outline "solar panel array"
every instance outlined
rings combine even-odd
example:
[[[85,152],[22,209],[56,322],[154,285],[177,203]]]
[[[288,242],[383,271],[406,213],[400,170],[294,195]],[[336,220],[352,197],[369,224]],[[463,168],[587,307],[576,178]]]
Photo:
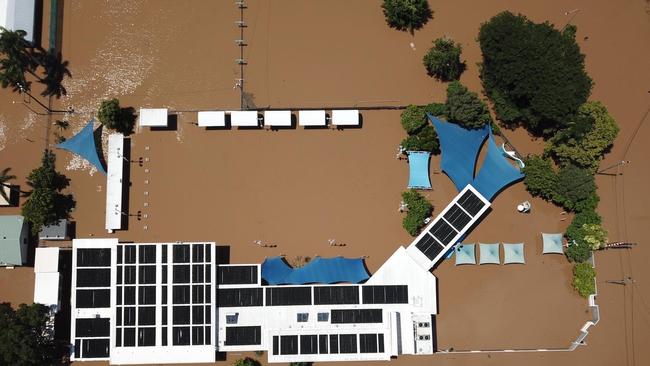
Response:
[[[381,309],[333,309],[331,312],[331,324],[349,324],[372,323],[382,323],[383,319]]]
[[[236,266],[218,266],[218,285],[233,285],[254,284],[258,284],[258,266]]]
[[[408,285],[390,285],[372,286],[368,285],[363,287],[362,291],[363,293],[363,304],[404,304],[408,303]]]
[[[319,354],[344,354],[367,353],[385,353],[384,337],[384,333],[364,333],[362,334],[317,334],[295,335],[287,335],[273,336],[272,345],[272,355],[278,355]]]
[[[110,281],[111,249],[93,249],[81,248],[76,250],[76,268],[75,305],[77,309],[110,308]],[[75,358],[105,358],[109,356],[110,336],[110,318],[76,318],[74,325],[75,329],[74,350]]]
[[[261,345],[261,326],[231,326],[226,328],[226,334],[225,345],[229,346],[250,345]]]
[[[313,288],[314,305],[351,304],[359,304],[359,286],[318,286]]]
[[[414,246],[428,258],[433,261],[439,256],[441,252],[445,251],[455,243],[455,238],[457,238],[469,229],[469,225],[476,217],[488,204],[477,196],[469,187],[464,193],[458,195],[448,208],[444,214],[440,215],[432,222],[424,233],[413,242]]]

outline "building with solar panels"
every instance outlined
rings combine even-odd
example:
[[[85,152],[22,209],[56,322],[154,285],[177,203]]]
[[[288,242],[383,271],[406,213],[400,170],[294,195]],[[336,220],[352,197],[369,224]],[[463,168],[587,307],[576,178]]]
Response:
[[[430,270],[489,208],[489,201],[469,185],[422,231],[408,248],[400,247],[372,276],[360,274],[359,261],[340,258],[313,260],[314,264],[297,269],[291,268],[280,258],[271,258],[260,264],[217,264],[215,242],[121,243],[116,239],[73,239],[72,313],[71,336],[73,361],[106,360],[113,364],[184,363],[214,362],[218,352],[267,351],[269,362],[296,362],[386,360],[403,354],[422,355],[436,352],[435,317],[437,313],[436,280]]]

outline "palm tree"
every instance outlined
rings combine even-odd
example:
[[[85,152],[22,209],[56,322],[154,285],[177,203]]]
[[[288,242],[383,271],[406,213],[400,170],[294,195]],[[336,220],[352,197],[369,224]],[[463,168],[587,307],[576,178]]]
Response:
[[[0,196],[9,203],[10,199],[10,198],[5,191],[4,187],[8,187],[8,188],[12,189],[12,187],[8,182],[11,180],[16,179],[16,176],[9,174],[10,169],[12,168],[4,168],[0,173]]]
[[[42,56],[42,65],[44,68],[45,78],[39,78],[39,82],[45,85],[46,89],[40,94],[43,96],[55,96],[59,98],[68,94],[65,88],[62,84],[63,80],[66,76],[71,78],[71,74],[68,68],[69,62],[62,60],[61,52],[49,51]]]
[[[0,52],[4,57],[0,62],[0,79],[3,89],[11,85],[15,91],[29,90],[30,85],[25,78],[26,71],[41,80],[35,72],[40,63],[40,56],[35,51],[35,47],[25,39],[26,32],[22,30],[11,31],[4,28],[0,27]]]

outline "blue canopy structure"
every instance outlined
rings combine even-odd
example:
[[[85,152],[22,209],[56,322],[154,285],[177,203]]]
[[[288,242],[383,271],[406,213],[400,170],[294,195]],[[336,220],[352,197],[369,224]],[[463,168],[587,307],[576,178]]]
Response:
[[[278,285],[285,284],[298,285],[312,283],[319,283],[328,284],[344,282],[357,283],[367,280],[369,276],[362,258],[357,258],[353,259],[340,257],[328,258],[317,257],[300,268],[293,268],[281,257],[272,257],[265,260],[261,266],[261,275],[263,279],[271,285]]]
[[[441,154],[441,168],[452,180],[458,191],[460,191],[473,181],[476,159],[481,146],[489,132],[489,126],[485,125],[482,129],[470,130],[464,128],[456,124],[442,121],[428,113],[428,117],[435,127],[440,142]]]
[[[499,243],[489,244],[479,243],[480,257],[479,264],[500,264]]]
[[[525,264],[524,249],[524,244],[522,243],[511,244],[503,243],[504,255],[504,264],[511,264],[516,263],[521,264]]]
[[[430,153],[422,151],[407,151],[407,153],[409,164],[409,178],[408,189],[432,189],[429,176],[429,163]]]
[[[455,251],[456,258],[455,265],[466,264],[476,264],[475,253],[475,244],[460,244],[456,246]]]
[[[563,235],[560,233],[551,234],[547,233],[542,233],[543,241],[543,254],[547,254],[551,253],[562,254],[564,253],[563,248]]]
[[[71,138],[55,146],[67,150],[80,156],[96,167],[101,173],[106,174],[105,170],[98,155],[94,137],[94,128],[93,130],[94,119],[91,119],[83,129]]]
[[[524,175],[507,160],[503,155],[502,151],[495,143],[490,129],[487,146],[488,148],[486,156],[482,166],[472,184],[484,197],[491,201],[499,191],[516,181],[523,179]]]

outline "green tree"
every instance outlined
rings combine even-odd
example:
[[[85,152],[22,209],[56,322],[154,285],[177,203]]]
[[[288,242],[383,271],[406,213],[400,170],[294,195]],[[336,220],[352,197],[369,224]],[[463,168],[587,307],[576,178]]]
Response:
[[[255,359],[248,357],[244,357],[246,358],[241,358],[236,360],[233,364],[233,366],[260,366],[260,362]]]
[[[117,98],[102,101],[102,102],[98,111],[98,118],[105,127],[127,135],[133,132],[133,130],[135,119],[134,109],[130,107],[125,108],[121,108]]]
[[[535,155],[524,158],[525,162],[525,167],[523,168],[524,178],[524,183],[528,191],[534,196],[543,198],[547,200],[552,200],[555,193],[558,178],[554,170],[550,159]]]
[[[14,188],[8,182],[16,178],[17,177],[9,173],[11,169],[12,168],[4,168],[0,173],[0,196],[2,196],[2,198],[8,202],[10,201],[10,198],[5,191],[4,187],[6,187],[12,189]]]
[[[427,124],[427,120],[425,111],[422,107],[414,105],[409,105],[401,114],[401,124],[404,129],[409,135],[417,133],[421,128]]]
[[[582,240],[588,244],[592,250],[597,250],[603,247],[608,241],[608,234],[607,230],[598,224],[584,224],[582,228],[582,232],[583,236]]]
[[[403,31],[408,30],[412,35],[415,30],[422,28],[427,23],[429,19],[432,19],[433,13],[430,8],[427,0],[384,0],[382,6],[383,12],[386,18],[387,24],[391,27]]]
[[[312,366],[313,364],[313,362],[292,362],[288,365],[293,366]]]
[[[481,128],[486,124],[491,122],[491,117],[487,105],[480,99],[476,93],[470,91],[458,81],[452,81],[447,88],[447,97],[446,110],[449,121],[456,123],[466,128],[473,129]]]
[[[589,224],[593,224],[600,225],[602,220],[599,214],[595,210],[591,209],[582,211],[576,213],[571,223],[567,228],[565,235],[570,241],[575,241],[579,240],[585,236],[582,230],[584,225]]]
[[[401,143],[402,147],[407,151],[428,151],[438,155],[439,151],[439,142],[435,130],[427,118],[426,113],[436,112],[440,112],[440,104],[433,103],[424,107],[412,105],[410,105],[401,113],[401,123],[408,135]]]
[[[577,263],[573,269],[573,280],[572,284],[574,288],[581,296],[586,298],[590,295],[595,293],[595,279],[596,273],[594,269],[590,263]]]
[[[75,201],[71,195],[65,195],[60,192],[69,186],[69,179],[55,170],[55,156],[51,151],[45,150],[42,160],[42,165],[31,172],[27,179],[27,184],[33,189],[27,193],[28,198],[22,208],[22,214],[31,224],[32,233],[36,235],[42,227],[55,223],[59,220],[69,218],[69,214],[75,206]]]
[[[426,151],[430,152],[434,154],[439,154],[440,152],[439,139],[438,141],[437,135],[434,128],[430,125],[426,125],[416,134],[407,136],[401,143],[402,146],[405,151]]]
[[[29,90],[30,84],[25,77],[25,73],[30,73],[36,76],[35,72],[38,65],[37,59],[33,52],[34,48],[25,38],[27,33],[22,30],[13,31],[0,27],[0,82],[3,88],[12,87],[14,91]]]
[[[555,202],[561,205],[568,210],[574,210],[579,207],[581,202],[589,199],[595,194],[596,188],[594,178],[590,171],[571,165],[562,168],[558,173],[557,184],[553,198]]]
[[[433,76],[439,80],[444,81],[458,80],[465,69],[465,63],[460,60],[462,51],[462,47],[460,43],[456,43],[452,40],[447,38],[439,38],[433,41],[433,45],[423,57],[423,62],[429,76]]]
[[[447,111],[447,107],[445,103],[429,103],[431,104],[427,104],[424,108],[425,112],[432,115],[437,117],[441,117],[446,116]]]
[[[15,310],[7,303],[0,303],[0,365],[32,365],[36,366],[49,365],[60,365],[63,351],[49,334],[47,324],[49,308],[39,304],[26,305],[22,304]]]
[[[601,102],[591,101],[580,106],[577,114],[568,126],[547,141],[547,150],[563,165],[572,164],[596,172],[604,153],[610,148],[619,131],[617,123],[609,114],[606,108]]]
[[[592,88],[592,81],[586,73],[584,67],[584,58],[575,40],[575,29],[570,27],[560,32],[547,22],[540,24],[533,23],[522,15],[515,15],[506,11],[495,16],[481,26],[478,39],[483,56],[481,75],[485,90],[494,103],[498,117],[504,122],[513,123],[522,122],[531,132],[549,134],[565,127],[582,104],[586,102]]]
[[[411,236],[417,236],[421,228],[425,226],[424,221],[426,218],[430,217],[434,207],[426,199],[426,198],[413,189],[411,189],[402,193],[402,199],[407,205],[408,209],[406,217],[403,220],[403,226]]]
[[[582,240],[575,241],[569,242],[569,246],[566,248],[565,253],[567,259],[571,262],[581,263],[586,261],[591,257],[592,249],[588,243]]]

